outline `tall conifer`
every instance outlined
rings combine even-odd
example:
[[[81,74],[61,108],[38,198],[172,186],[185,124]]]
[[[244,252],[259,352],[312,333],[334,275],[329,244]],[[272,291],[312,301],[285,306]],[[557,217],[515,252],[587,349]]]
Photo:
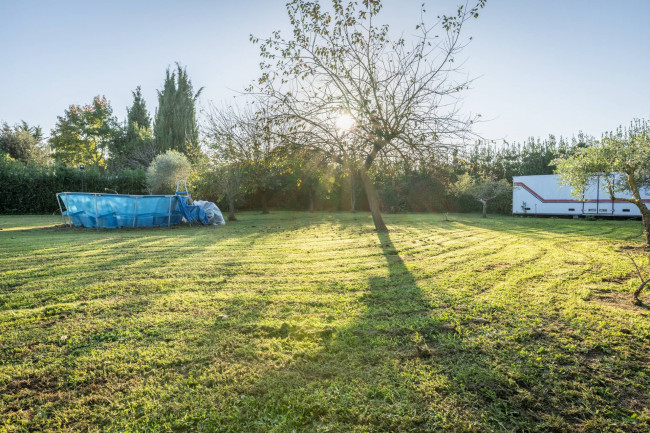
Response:
[[[175,71],[171,72],[167,68],[165,81],[162,90],[158,90],[158,108],[155,115],[154,128],[154,136],[157,146],[163,150],[173,149],[188,155],[198,143],[198,129],[195,104],[203,88],[194,93],[192,85],[186,70],[177,63]]]

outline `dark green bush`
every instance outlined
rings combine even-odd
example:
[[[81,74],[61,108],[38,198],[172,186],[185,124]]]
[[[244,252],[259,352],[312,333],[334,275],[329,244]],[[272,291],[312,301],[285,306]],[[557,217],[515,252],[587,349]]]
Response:
[[[0,213],[7,214],[52,213],[59,211],[56,199],[56,192],[76,192],[81,191],[81,182],[82,174],[78,168],[71,168],[60,165],[42,166],[28,164],[10,159],[6,154],[0,154]],[[106,172],[102,173],[98,168],[92,167],[84,170],[84,190],[88,192],[142,194],[146,193],[145,170],[125,170],[116,173]]]

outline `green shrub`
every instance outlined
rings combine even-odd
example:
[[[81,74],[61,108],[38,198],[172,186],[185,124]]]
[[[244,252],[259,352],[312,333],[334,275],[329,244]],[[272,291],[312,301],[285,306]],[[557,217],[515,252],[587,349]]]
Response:
[[[191,173],[191,164],[185,155],[174,150],[168,150],[168,151],[155,157],[151,164],[147,169],[146,176],[147,187],[152,194],[173,194],[178,180],[183,179],[188,180]]]

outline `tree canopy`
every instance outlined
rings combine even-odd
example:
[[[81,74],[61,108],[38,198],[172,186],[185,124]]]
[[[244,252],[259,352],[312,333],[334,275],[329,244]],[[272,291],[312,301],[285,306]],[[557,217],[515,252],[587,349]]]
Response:
[[[650,247],[650,211],[642,196],[642,188],[650,188],[650,126],[647,121],[636,119],[627,128],[620,127],[615,131],[604,134],[600,142],[596,142],[589,146],[579,148],[570,156],[556,160],[558,173],[565,184],[572,186],[576,194],[580,194],[584,189],[595,182],[597,176],[604,182],[612,200],[629,202],[637,206],[641,212],[645,229],[646,242]]]
[[[283,169],[283,138],[287,136],[285,125],[273,121],[267,108],[252,104],[248,104],[241,107],[235,106],[230,106],[219,108],[212,106],[207,119],[207,124],[205,129],[207,142],[212,151],[213,158],[218,161],[243,170],[245,174],[245,182],[248,189],[256,192],[260,196],[263,213],[268,213],[267,202],[269,191],[278,185],[279,178],[278,174]]]
[[[147,110],[145,101],[141,93],[141,89],[139,85],[133,93],[133,102],[131,106],[127,108],[127,115],[126,124],[121,132],[120,136],[114,139],[110,148],[111,154],[111,166],[115,168],[122,168],[120,167],[132,168],[147,167],[156,155],[162,152],[154,141],[151,123],[151,119]]]
[[[75,166],[81,164],[95,165],[101,167],[106,167],[108,156],[109,145],[118,133],[117,122],[113,115],[112,107],[105,96],[96,96],[91,104],[83,106],[72,105],[66,110],[64,116],[59,116],[55,127],[51,132],[50,145],[54,152],[55,160],[69,166]]]
[[[472,178],[469,173],[464,173],[458,180],[454,186],[458,193],[463,193],[471,195],[475,199],[482,204],[482,217],[487,219],[487,207],[489,202],[501,196],[512,192],[512,184],[504,179],[496,180],[487,178],[477,179]]]
[[[49,155],[47,150],[43,144],[43,136],[41,128],[37,126],[30,126],[27,122],[23,121],[21,123],[11,126],[7,122],[3,123],[0,132],[0,150],[6,153],[13,158],[24,163],[35,163],[39,165],[43,165],[49,162]]]
[[[177,62],[175,71],[167,70],[162,90],[158,90],[158,107],[156,111],[154,123],[154,137],[157,145],[162,151],[170,149],[189,154],[193,146],[198,146],[199,133],[196,116],[196,102],[202,91],[202,87],[195,93],[190,79],[185,68],[182,68]]]
[[[278,30],[263,42],[251,35],[251,41],[260,44],[262,76],[250,89],[269,100],[279,119],[291,119],[294,134],[300,135],[293,142],[312,147],[338,163],[356,160],[377,231],[387,230],[380,213],[380,206],[369,172],[378,157],[405,159],[431,152],[445,152],[468,137],[473,117],[461,117],[457,102],[462,91],[468,88],[468,80],[456,74],[456,58],[467,42],[460,35],[465,22],[478,14],[486,0],[479,0],[474,7],[460,6],[454,15],[440,17],[433,25],[427,25],[422,18],[415,25],[416,36],[409,40],[391,33],[388,25],[379,23],[381,1],[346,2],[333,0],[331,10],[324,8],[318,1],[292,0],[286,6],[289,20],[293,28],[292,38],[285,38]]]
[[[151,194],[173,194],[175,190],[176,184],[181,179],[187,180],[191,173],[192,168],[190,163],[185,155],[173,150],[169,150],[164,153],[159,155],[155,158],[147,169],[146,176],[147,185]]]

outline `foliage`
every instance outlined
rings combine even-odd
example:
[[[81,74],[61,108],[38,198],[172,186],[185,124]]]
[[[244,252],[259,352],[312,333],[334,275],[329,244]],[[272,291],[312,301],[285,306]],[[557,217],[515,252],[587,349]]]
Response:
[[[138,128],[142,128],[151,129],[151,119],[146,107],[146,103],[142,95],[140,86],[138,86],[135,91],[132,92],[134,100],[131,107],[127,107],[127,126],[128,134],[134,134],[134,131]]]
[[[296,182],[294,192],[303,191],[308,198],[309,202],[308,208],[311,213],[315,210],[316,202],[328,197],[336,183],[336,174],[335,167],[320,153],[305,149],[301,152],[294,152],[289,162],[290,169]]]
[[[215,162],[207,160],[197,166],[192,184],[197,197],[215,202],[221,201],[225,201],[228,207],[228,221],[236,221],[235,209],[244,196],[246,183],[246,174],[244,169],[237,163]]]
[[[81,164],[105,167],[107,163],[109,146],[119,133],[119,129],[110,104],[105,97],[96,96],[91,104],[85,106],[71,105],[65,112],[64,116],[59,116],[55,127],[51,132],[50,145],[54,152],[54,157],[57,162],[73,167]]]
[[[158,107],[156,111],[153,131],[156,145],[161,151],[172,150],[187,154],[192,145],[197,145],[199,141],[199,134],[196,117],[196,102],[201,93],[203,88],[194,93],[192,84],[186,70],[177,63],[175,71],[171,72],[168,67],[162,90],[158,90]]]
[[[164,153],[156,156],[147,169],[146,176],[147,186],[151,194],[173,194],[178,180],[183,179],[187,181],[191,173],[192,168],[190,163],[186,156],[174,150],[169,150]]]
[[[272,218],[254,213],[239,213],[240,223],[218,227],[130,230],[53,229],[61,217],[0,217],[0,416],[7,431],[254,432],[608,432],[645,433],[650,431],[648,356],[650,349],[648,310],[630,305],[630,293],[639,285],[632,263],[616,250],[642,239],[636,223],[628,221],[593,221],[481,217],[452,214],[446,223],[442,215],[386,215],[391,234],[375,234],[368,214],[275,212]]]
[[[556,162],[561,179],[568,185],[572,186],[577,194],[596,181],[598,176],[604,182],[612,200],[618,200],[630,202],[638,207],[642,215],[646,234],[646,242],[650,247],[650,211],[642,199],[641,188],[650,188],[650,126],[646,121],[636,119],[626,128],[619,127],[616,131],[604,134],[600,142],[578,149],[572,156],[558,159]]]
[[[474,179],[467,172],[458,179],[454,187],[458,194],[469,194],[475,199],[483,205],[483,218],[487,217],[487,206],[489,202],[501,196],[508,195],[512,196],[512,185],[508,182],[502,179],[497,181],[490,179]]]
[[[512,176],[553,174],[556,168],[554,161],[558,158],[567,156],[576,148],[581,148],[594,140],[581,133],[570,141],[561,137],[557,140],[554,134],[543,140],[530,138],[522,143],[511,143],[505,142],[501,144],[480,140],[456,157],[462,159],[463,168],[473,176],[487,178],[512,180]]]
[[[50,162],[48,151],[45,147],[43,141],[43,136],[41,128],[37,126],[29,126],[28,122],[23,121],[21,123],[11,126],[5,122],[0,130],[0,152],[5,152],[11,157],[19,161],[26,163],[32,162],[39,165],[44,165]]]
[[[75,167],[66,167],[60,164],[41,166],[34,164],[25,164],[19,161],[15,161],[0,153],[0,183],[3,187],[0,196],[0,213],[7,214],[46,213],[58,213],[59,209],[56,199],[56,193],[68,191],[72,192],[81,190],[81,171]],[[96,192],[114,192],[136,194],[145,194],[145,175],[144,170],[124,170],[112,173],[102,172],[96,167],[92,166],[83,171],[85,191]]]
[[[162,152],[161,148],[154,142],[153,133],[151,125],[151,119],[146,108],[146,104],[142,95],[139,85],[133,93],[134,100],[131,106],[127,108],[127,118],[125,127],[119,136],[113,141],[110,149],[111,153],[111,157],[110,164],[112,168],[128,167],[133,168],[147,167],[156,155]]]
[[[332,1],[333,10],[325,10],[318,1],[292,0],[286,6],[292,28],[292,38],[284,38],[278,30],[260,44],[262,74],[255,90],[262,94],[282,123],[291,125],[294,143],[321,153],[335,163],[344,164],[356,163],[378,232],[387,230],[380,213],[380,203],[368,173],[378,157],[405,159],[446,151],[468,137],[473,118],[461,118],[456,109],[460,92],[468,88],[468,82],[457,74],[453,63],[465,44],[461,31],[466,20],[476,16],[486,1],[480,0],[471,8],[461,6],[454,15],[444,16],[431,27],[423,22],[425,11],[423,6],[420,23],[415,26],[416,36],[407,42],[403,37],[392,38],[388,25],[378,25],[381,1],[348,2]],[[259,43],[259,39],[251,35],[252,42]]]

